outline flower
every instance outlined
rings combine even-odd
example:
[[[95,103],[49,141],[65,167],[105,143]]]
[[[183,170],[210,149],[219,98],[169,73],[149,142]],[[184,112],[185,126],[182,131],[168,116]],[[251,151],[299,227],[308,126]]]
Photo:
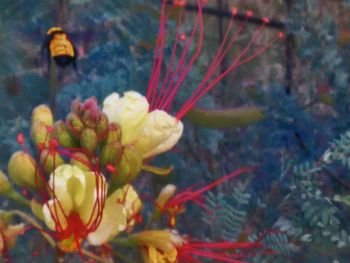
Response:
[[[142,252],[143,258],[145,263],[172,263],[176,262],[178,253],[177,252],[177,247],[181,247],[183,243],[183,239],[176,231],[170,230],[150,230],[138,233],[132,236],[132,239],[142,248]]]
[[[7,223],[1,218],[0,221],[0,251],[3,255],[4,254],[8,251],[6,250],[13,248],[15,245],[17,236],[20,235],[24,234],[25,230],[24,224],[23,223],[15,225],[10,225]]]
[[[110,122],[117,123],[121,126],[123,135],[122,138],[122,143],[127,144],[133,144],[142,155],[144,159],[167,151],[173,147],[181,137],[183,130],[183,123],[162,110],[156,110],[149,112],[149,104],[144,96],[134,91],[129,91],[124,93],[124,97],[120,98],[117,93],[113,93],[104,100],[103,107],[103,111],[107,116]]]
[[[259,241],[255,242],[232,242],[228,241],[214,242],[197,241],[191,240],[187,237],[182,237],[176,230],[152,230],[148,231],[144,231],[133,235],[131,238],[136,245],[140,247],[143,257],[145,263],[164,263],[187,262],[196,262],[201,263],[200,258],[204,258],[214,260],[217,262],[244,263],[240,260],[249,254],[244,254],[243,250],[261,249],[263,246]],[[267,253],[273,253],[270,251],[264,251]],[[240,252],[235,251],[239,248]]]
[[[51,199],[46,202],[42,209],[46,225],[54,232],[54,236],[60,240],[59,245],[62,250],[66,252],[73,252],[80,249],[80,243],[86,239],[93,245],[100,245],[108,241],[108,239],[122,231],[126,228],[126,214],[123,205],[117,203],[113,196],[106,198],[107,190],[107,185],[104,177],[101,173],[88,171],[84,171],[75,165],[64,164],[57,167],[51,175],[48,185],[51,195]]]

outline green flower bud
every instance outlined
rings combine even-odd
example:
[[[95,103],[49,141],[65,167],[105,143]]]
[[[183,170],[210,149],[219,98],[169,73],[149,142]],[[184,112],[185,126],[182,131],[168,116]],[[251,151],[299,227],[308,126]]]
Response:
[[[77,152],[79,153],[74,153],[71,158],[70,161],[71,164],[77,166],[84,171],[90,171],[90,170],[89,166],[90,162],[87,156],[83,153]]]
[[[32,113],[32,123],[39,121],[43,123],[48,126],[52,126],[53,122],[53,115],[49,107],[43,104],[34,108],[33,112]]]
[[[32,123],[31,132],[31,136],[34,143],[38,148],[40,145],[44,145],[47,146],[50,139],[50,135],[46,124],[40,121],[36,121]]]
[[[83,131],[84,127],[84,125],[82,121],[78,115],[74,113],[71,113],[67,116],[66,121],[66,125],[68,129],[76,138],[80,138],[81,132]]]
[[[108,119],[106,115],[107,114],[101,113],[99,121],[95,130],[96,130],[97,135],[99,142],[101,142],[105,140],[107,138],[108,134]]]
[[[44,216],[42,210],[43,212],[43,205],[38,202],[34,199],[32,199],[30,204],[31,208],[32,211],[35,216],[39,219],[43,221],[45,220]]]
[[[40,157],[40,162],[43,167],[45,172],[49,174],[57,167],[64,163],[64,162],[62,158],[58,152],[55,152],[45,149],[41,152]]]
[[[108,164],[110,164],[114,165],[120,162],[123,152],[123,148],[120,142],[116,141],[114,141],[104,145],[101,150],[100,155],[100,163],[102,167]]]
[[[91,154],[94,153],[97,147],[97,136],[96,132],[92,129],[91,128],[87,128],[83,130],[83,131],[80,138],[80,144],[83,149],[87,150],[87,152]]]
[[[65,124],[63,121],[58,121],[54,123],[53,128],[53,138],[57,139],[60,145],[67,148],[74,147],[78,146],[78,143],[76,139],[72,137]]]
[[[110,123],[108,129],[108,134],[107,138],[106,143],[109,143],[115,141],[121,142],[122,136],[122,130],[120,125],[115,123]]]
[[[142,169],[143,159],[141,155],[136,149],[133,145],[129,144],[128,145],[124,145],[123,154],[120,163],[115,167],[117,167],[116,171],[113,175],[112,180],[112,187],[120,187],[127,183],[129,183],[137,177]]]
[[[18,151],[13,154],[10,159],[8,165],[8,171],[9,175],[14,182],[18,185],[24,187],[26,187],[35,188],[36,184],[35,181],[36,165],[34,159],[28,154],[22,151]]]
[[[14,191],[12,184],[9,181],[7,176],[0,170],[0,195],[7,195],[13,191]]]

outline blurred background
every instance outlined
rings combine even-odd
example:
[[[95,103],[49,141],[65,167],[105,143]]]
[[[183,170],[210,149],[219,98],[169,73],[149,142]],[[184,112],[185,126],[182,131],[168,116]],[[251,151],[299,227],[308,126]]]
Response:
[[[287,38],[277,42],[264,54],[233,72],[199,102],[198,107],[205,109],[234,109],[244,107],[258,107],[263,113],[264,119],[245,125],[230,122],[225,128],[209,128],[197,124],[190,118],[184,118],[185,128],[184,136],[173,151],[154,160],[161,166],[174,165],[175,169],[171,176],[159,179],[146,175],[138,180],[136,186],[146,195],[155,195],[166,183],[174,182],[182,189],[194,184],[207,183],[243,166],[252,165],[257,167],[255,172],[217,188],[206,195],[208,212],[193,205],[179,220],[179,230],[199,239],[240,241],[255,240],[262,235],[265,245],[275,250],[277,254],[252,257],[250,262],[348,262],[350,239],[350,180],[349,176],[350,160],[350,110],[349,77],[350,37],[350,0],[257,0],[209,0],[204,14],[205,28],[204,44],[201,55],[193,67],[174,105],[175,110],[191,94],[203,77],[223,38],[232,6],[237,6],[240,15],[251,9],[255,18],[268,17],[271,21],[255,44],[257,49],[282,30]],[[104,97],[114,91],[120,93],[132,89],[145,94],[152,65],[153,50],[158,30],[161,0],[16,0],[1,0],[0,5],[0,100],[0,168],[5,170],[11,153],[20,148],[16,143],[16,136],[20,131],[29,136],[30,113],[35,106],[42,103],[54,104],[56,118],[63,118],[69,111],[72,99],[84,99],[95,95],[101,104]],[[77,48],[79,56],[77,73],[71,67],[60,69],[54,87],[50,79],[47,60],[40,52],[48,28],[56,25],[63,27]],[[40,236],[33,231],[19,239],[19,245],[11,254],[16,262],[53,262]],[[248,20],[233,49],[220,64],[221,70],[225,70],[239,50],[243,49],[258,26],[255,22]],[[189,8],[185,13],[184,32],[190,34],[197,11]],[[176,16],[169,18],[167,30],[171,36],[176,26]],[[167,41],[164,68],[171,54],[172,41]],[[14,204],[1,200],[2,208],[13,208]],[[78,262],[76,257],[66,262]],[[331,158],[324,158],[326,150]],[[189,7],[196,2],[189,0]]]

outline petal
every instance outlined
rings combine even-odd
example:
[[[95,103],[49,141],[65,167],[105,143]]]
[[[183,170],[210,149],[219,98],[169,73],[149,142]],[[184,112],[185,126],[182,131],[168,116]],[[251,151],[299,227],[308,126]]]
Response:
[[[100,245],[105,243],[111,238],[116,235],[121,231],[125,230],[126,226],[126,217],[124,209],[122,205],[117,203],[117,195],[118,194],[114,193],[107,198],[103,212],[102,220],[101,220],[100,224],[95,232],[89,234],[87,238],[91,245]]]
[[[123,135],[122,141],[124,144],[129,143],[135,141],[142,129],[145,123],[148,112],[149,105],[146,98],[137,92],[133,91],[125,92],[123,97],[119,99],[120,98],[116,94],[112,94],[106,98],[104,104],[103,111],[107,116],[110,122],[116,122],[122,127]]]
[[[50,187],[54,190],[55,194],[59,199],[63,191],[70,196],[73,203],[74,207],[79,207],[82,203],[85,197],[85,190],[86,186],[85,177],[86,177],[84,171],[79,168],[79,167],[74,165],[64,164],[56,168],[55,171],[51,174],[49,183]]]
[[[98,202],[100,203],[105,200],[106,196],[107,188],[106,180],[102,174],[96,174],[92,172],[86,172],[86,178],[85,198],[81,205],[79,206],[77,210],[83,223],[87,224],[90,219],[94,221],[100,212],[95,203]],[[98,196],[96,195],[98,191]],[[91,214],[94,213],[94,215]]]
[[[173,117],[164,111],[159,110],[155,110],[148,114],[146,122],[142,131],[139,136],[139,140],[135,144],[137,149],[138,149],[143,153],[143,157],[145,158],[159,154],[167,151],[171,149],[178,141],[182,135],[183,130],[183,126],[182,122]]]
[[[142,207],[142,203],[137,193],[133,187],[132,185],[128,184],[121,188],[115,191],[117,198],[117,202],[122,204],[125,210],[126,214],[127,220],[131,220],[134,215],[139,213]]]
[[[44,204],[42,209],[46,225],[52,230],[56,230],[56,227],[65,229],[67,225],[66,216],[68,216],[70,213],[72,209],[73,205],[70,197],[67,193],[63,194],[64,192],[61,193],[59,199],[52,199],[47,202]],[[58,225],[56,226],[56,222]]]

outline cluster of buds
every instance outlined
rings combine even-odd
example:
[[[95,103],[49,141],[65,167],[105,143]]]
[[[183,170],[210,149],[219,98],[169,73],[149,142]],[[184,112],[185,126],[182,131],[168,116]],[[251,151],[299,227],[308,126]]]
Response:
[[[72,103],[71,111],[65,121],[59,120],[54,123],[52,112],[46,105],[40,105],[33,110],[32,117],[31,137],[38,154],[31,154],[27,144],[22,134],[18,135],[17,140],[23,149],[14,153],[11,157],[8,164],[8,171],[11,181],[28,193],[26,197],[32,196],[32,200],[26,199],[16,191],[6,174],[0,173],[0,193],[25,205],[30,205],[34,215],[45,223],[49,229],[48,233],[58,241],[57,245],[63,252],[74,252],[80,249],[80,245],[85,239],[92,245],[100,245],[105,243],[120,232],[126,230],[130,231],[139,220],[138,215],[142,208],[142,203],[130,181],[140,173],[143,160],[132,144],[122,144],[122,129],[118,123],[109,123],[107,116],[100,109],[95,98],[90,98],[83,102],[76,101]],[[112,176],[104,176],[105,172]]]

